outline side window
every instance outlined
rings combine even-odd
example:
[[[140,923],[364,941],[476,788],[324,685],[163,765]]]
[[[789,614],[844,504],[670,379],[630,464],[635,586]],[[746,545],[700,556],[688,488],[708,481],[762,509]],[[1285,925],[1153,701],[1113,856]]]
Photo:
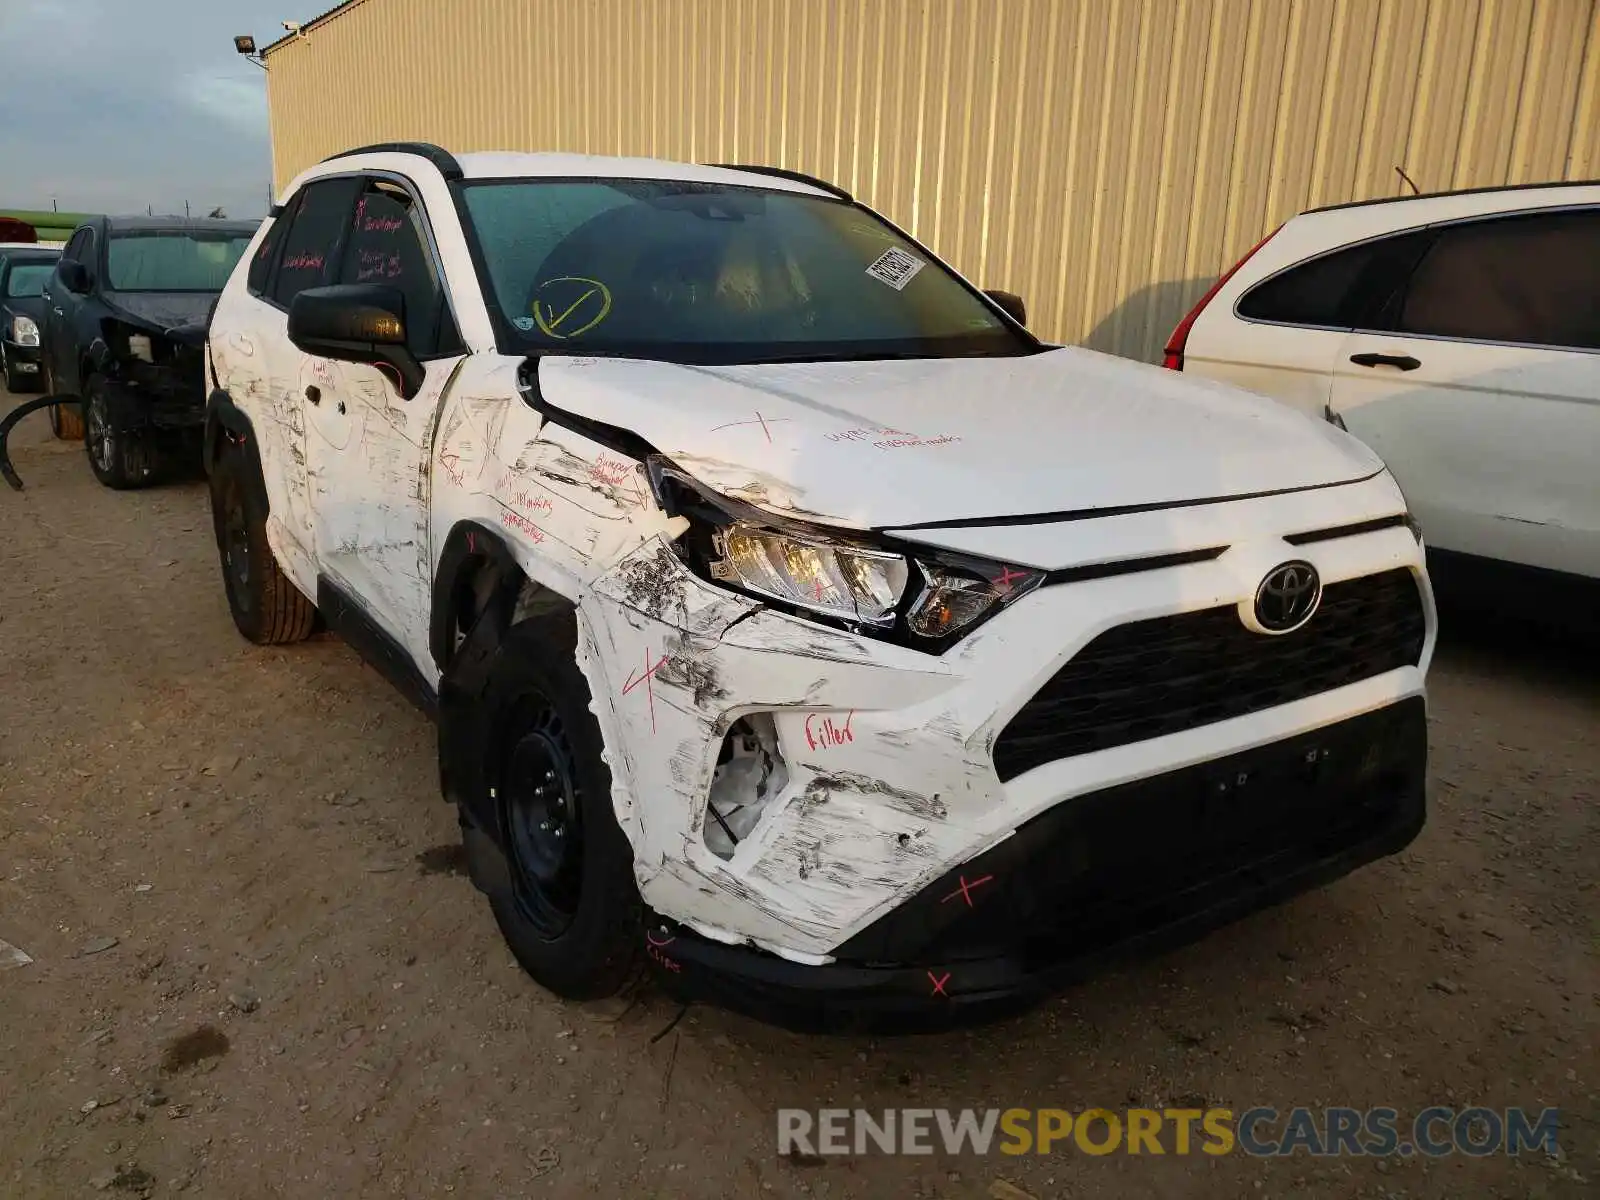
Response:
[[[351,232],[343,251],[338,281],[343,284],[379,283],[396,288],[402,293],[410,348],[420,358],[434,353],[439,341],[439,330],[444,294],[428,249],[422,212],[405,189],[383,180],[369,181],[357,201]]]
[[[282,254],[272,286],[272,300],[286,308],[300,291],[332,282],[341,241],[349,220],[349,215],[361,182],[354,178],[341,178],[314,182],[305,188],[282,239]]]
[[[264,295],[270,281],[271,271],[276,259],[276,251],[296,205],[292,200],[274,220],[256,250],[247,273],[247,289],[251,294],[259,297]]]
[[[1438,238],[1411,278],[1395,324],[1397,332],[1559,347],[1600,349],[1600,209],[1507,217],[1448,226],[1438,231]]]
[[[60,261],[83,261],[83,252],[91,233],[86,227],[76,231],[69,239],[60,257]]]
[[[1334,251],[1271,277],[1246,293],[1238,303],[1237,312],[1242,318],[1290,324],[1348,329],[1370,323],[1398,292],[1432,237],[1426,230],[1419,230]]]

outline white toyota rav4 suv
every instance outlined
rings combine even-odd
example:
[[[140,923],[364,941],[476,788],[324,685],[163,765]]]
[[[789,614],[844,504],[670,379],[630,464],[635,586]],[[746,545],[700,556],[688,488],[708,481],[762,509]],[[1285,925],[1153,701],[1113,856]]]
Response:
[[[1488,189],[1349,204],[1306,212],[1285,223],[1233,268],[1178,326],[1167,348],[1167,366],[1245,387],[1342,425],[1378,452],[1406,492],[1441,576],[1471,569],[1474,584],[1504,582],[1571,591],[1574,622],[1594,621],[1592,583],[1600,583],[1600,182]]]
[[[1017,298],[988,296],[838,188],[790,172],[551,154],[451,153],[412,142],[352,150],[298,176],[222,294],[210,331],[207,463],[227,595],[238,628],[254,642],[295,641],[322,619],[438,718],[442,791],[458,808],[472,871],[517,958],[538,981],[567,997],[606,995],[646,961],[669,988],[798,1027],[941,1024],[1023,1003],[1114,952],[1185,937],[1404,847],[1424,823],[1425,677],[1435,626],[1422,549],[1397,486],[1374,454],[1342,431],[1232,388],[1034,339],[1016,318]]]

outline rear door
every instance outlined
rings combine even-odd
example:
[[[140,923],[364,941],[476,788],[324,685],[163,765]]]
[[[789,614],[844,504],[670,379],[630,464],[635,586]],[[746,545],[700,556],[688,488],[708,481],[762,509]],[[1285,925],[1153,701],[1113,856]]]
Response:
[[[315,597],[319,572],[313,510],[327,499],[328,481],[312,476],[307,461],[308,422],[321,414],[306,397],[316,393],[320,369],[287,339],[287,309],[301,290],[331,282],[337,269],[338,252],[361,181],[353,176],[312,180],[291,197],[256,247],[241,290],[231,282],[219,298],[208,341],[219,386],[251,417],[269,496],[268,539],[280,564],[306,596]]]
[[[1431,547],[1600,577],[1600,305],[1600,208],[1586,207],[1506,215],[1436,226],[1409,280],[1369,323],[1344,337],[1333,371],[1331,405],[1349,430],[1383,456],[1403,488]]]

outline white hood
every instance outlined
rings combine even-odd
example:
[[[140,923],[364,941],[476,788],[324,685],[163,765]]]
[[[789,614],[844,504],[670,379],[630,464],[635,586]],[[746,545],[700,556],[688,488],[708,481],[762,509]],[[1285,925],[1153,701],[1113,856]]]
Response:
[[[635,433],[710,487],[771,510],[861,528],[1173,504],[1342,483],[1370,476],[1383,466],[1375,453],[1331,426],[1235,388],[1082,349],[1064,348],[1023,357],[693,367],[627,359],[545,358],[539,364],[540,390],[555,407]]]

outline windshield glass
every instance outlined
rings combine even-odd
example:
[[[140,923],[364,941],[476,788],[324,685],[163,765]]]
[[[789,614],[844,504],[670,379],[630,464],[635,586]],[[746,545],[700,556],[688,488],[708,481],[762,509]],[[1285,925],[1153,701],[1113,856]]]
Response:
[[[120,291],[163,291],[220,292],[251,239],[250,233],[225,231],[211,232],[140,230],[126,233],[112,233],[107,246],[108,288]]]
[[[465,185],[465,203],[489,278],[489,291],[522,351],[629,355],[700,363],[1025,354],[1038,349],[951,274],[868,212],[845,202],[802,194],[668,180],[497,180]]]
[[[6,279],[5,296],[15,298],[37,297],[41,295],[53,268],[53,264],[49,262],[37,263],[13,263]]]

